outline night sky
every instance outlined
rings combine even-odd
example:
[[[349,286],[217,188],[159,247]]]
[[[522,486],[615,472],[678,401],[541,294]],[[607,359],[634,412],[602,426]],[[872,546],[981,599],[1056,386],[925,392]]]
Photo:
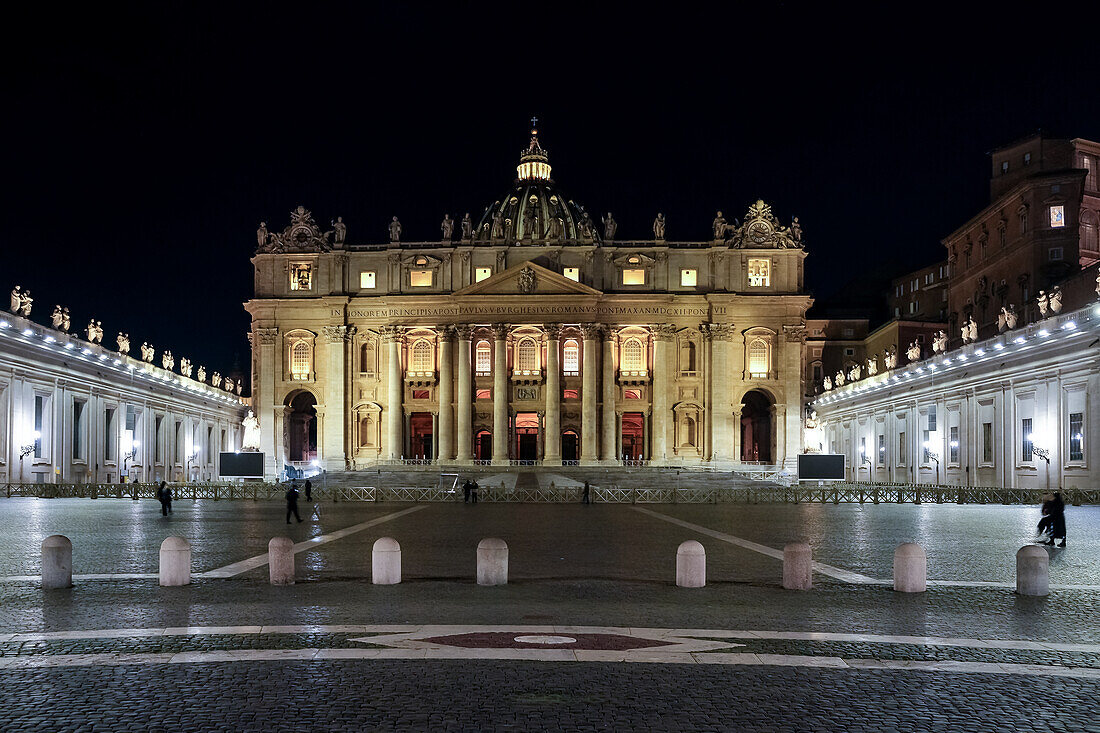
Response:
[[[656,211],[667,214],[669,239],[706,240],[715,210],[740,218],[757,197],[767,200],[784,223],[799,215],[808,247],[807,284],[821,304],[877,295],[879,280],[944,257],[940,240],[988,203],[989,151],[1042,128],[1052,136],[1100,138],[1100,99],[1095,81],[1096,49],[1088,35],[1043,27],[1038,18],[1008,17],[1004,26],[922,7],[922,14],[901,16],[887,3],[847,15],[832,4],[676,16],[670,4],[659,13],[594,11],[592,6],[494,4],[492,11],[374,8],[307,14],[270,5],[227,11],[223,5],[153,3],[125,10],[101,4],[77,11],[59,5],[7,15],[3,65],[3,225],[4,293],[18,282],[35,296],[34,319],[46,323],[54,302],[69,306],[78,329],[94,314],[112,345],[118,330],[214,370],[248,365],[246,300],[251,296],[251,257],[259,220],[280,231],[298,203],[312,210],[320,224],[343,215],[351,242],[384,241],[390,216],[400,216],[406,240],[437,239],[442,214],[477,216],[509,188],[532,115],[537,115],[559,188],[598,217],[610,209],[620,223],[619,238],[648,238]]]

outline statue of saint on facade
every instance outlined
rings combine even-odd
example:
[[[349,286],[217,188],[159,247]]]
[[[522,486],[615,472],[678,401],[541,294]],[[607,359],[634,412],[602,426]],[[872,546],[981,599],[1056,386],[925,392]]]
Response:
[[[938,353],[947,352],[947,333],[943,330],[941,330],[933,336],[933,352]]]
[[[256,232],[257,243],[258,247],[262,248],[265,247],[268,241],[269,235],[268,231],[266,227],[266,223],[262,221],[259,226]]]
[[[170,350],[166,350],[162,355],[162,365],[164,369],[168,370],[172,370],[175,365],[175,360]]]
[[[604,239],[608,241],[613,241],[617,230],[617,223],[614,219],[610,211],[606,216],[601,219],[604,227]]]
[[[823,382],[823,387],[825,391],[830,391],[833,387],[831,378],[825,375]]]
[[[334,242],[337,244],[342,244],[345,242],[347,229],[340,216],[338,216],[334,222],[332,222],[334,237]]]
[[[467,212],[463,218],[461,224],[461,231],[462,239],[467,240],[472,238],[472,221],[469,213]]]
[[[524,234],[526,238],[538,238],[537,225],[537,214],[534,206],[527,206],[523,213],[523,218]]]
[[[89,342],[94,343],[97,331],[95,321],[94,319],[91,319],[86,329],[87,339]]]
[[[550,219],[548,238],[554,241],[558,241],[562,238],[563,230],[563,220],[559,217],[553,215]]]
[[[1050,309],[1056,314],[1062,310],[1062,292],[1059,285],[1055,285],[1052,289],[1049,295],[1049,301]]]
[[[236,383],[235,390],[235,391],[237,395],[241,395],[242,393],[242,389],[243,387],[242,382],[239,378]]]
[[[842,370],[836,373],[834,380],[835,386],[839,387],[843,386],[845,382],[845,376]]]
[[[520,273],[518,279],[518,285],[520,292],[526,294],[533,293],[536,288],[536,275],[533,269],[529,267],[525,267]]]
[[[1049,307],[1047,292],[1040,290],[1037,299],[1039,309],[1042,316],[1046,317]]]
[[[503,238],[504,234],[503,227],[503,214],[499,211],[494,211],[491,218],[491,230],[490,237],[495,240]]]
[[[914,341],[910,345],[907,350],[907,357],[910,363],[920,360],[921,356],[921,349],[918,342]]]
[[[242,445],[241,450],[247,452],[259,452],[260,448],[260,425],[258,420],[250,408],[242,422],[243,430]]]
[[[714,239],[720,241],[724,239],[727,227],[727,223],[720,209],[717,213],[715,218],[712,223]]]
[[[64,314],[60,305],[56,305],[51,315],[51,324],[54,329],[60,329],[64,321]]]
[[[873,376],[877,374],[878,370],[878,360],[877,355],[872,355],[867,361],[867,372],[868,376]]]
[[[185,377],[190,378],[192,371],[192,366],[190,360],[186,357],[181,357],[180,362],[180,373]]]
[[[30,294],[29,290],[24,290],[22,294],[19,312],[17,313],[25,317],[29,317],[32,309],[33,299]]]
[[[155,348],[144,341],[140,348],[142,360],[148,363],[152,363],[155,353]]]
[[[1017,326],[1018,316],[1012,304],[1008,304],[1003,310],[1005,315],[1006,325],[1007,329],[1013,329]]]
[[[125,355],[129,353],[130,349],[130,343],[128,334],[121,332],[120,331],[116,339],[119,353]]]
[[[453,238],[454,224],[454,220],[450,218],[449,214],[445,214],[441,224],[442,241],[449,241]]]
[[[61,330],[65,332],[69,331],[71,327],[71,318],[69,310],[66,306],[63,310],[63,317],[61,326]]]
[[[1098,273],[1096,280],[1096,286],[1095,291],[1097,294],[1099,298],[1100,296],[1100,273]]]
[[[16,285],[11,292],[11,300],[10,311],[14,314],[19,314],[22,306],[22,297],[21,286]]]
[[[861,366],[858,364],[856,364],[851,367],[848,374],[849,380],[853,382],[859,380],[861,377]]]
[[[653,224],[653,231],[655,240],[661,241],[665,239],[665,231],[666,223],[664,215],[662,213],[658,213]]]
[[[215,371],[212,375],[211,380],[211,385],[216,389],[221,387],[222,383],[222,379],[221,374]]]
[[[795,243],[801,243],[802,239],[802,229],[798,217],[793,217],[790,229],[791,237]]]
[[[203,366],[199,366],[197,370],[196,379],[200,382],[205,383],[206,379],[206,371]]]
[[[588,212],[584,212],[580,222],[580,233],[582,238],[590,240],[594,238],[594,226],[591,218]]]
[[[884,355],[884,364],[886,369],[889,370],[896,368],[897,364],[897,352],[892,350],[887,350]]]
[[[388,230],[390,242],[396,243],[400,241],[400,237],[402,232],[402,227],[397,216],[393,216],[391,222],[388,227]]]

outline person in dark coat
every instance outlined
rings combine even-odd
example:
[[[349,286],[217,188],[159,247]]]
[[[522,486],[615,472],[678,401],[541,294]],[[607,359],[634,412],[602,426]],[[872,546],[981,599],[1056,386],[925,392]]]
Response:
[[[464,503],[469,503],[471,498],[472,486],[471,482],[468,478],[462,485],[464,499]]]
[[[312,488],[311,481],[307,479],[304,485],[304,495],[306,501],[312,501],[311,492]]]
[[[477,504],[478,498],[479,487],[476,481],[473,481],[471,488],[471,503]]]
[[[590,486],[589,481],[586,480],[583,486],[582,503],[587,505],[591,503],[590,498]]]
[[[171,509],[171,493],[165,481],[162,480],[157,490],[157,496],[162,508],[162,516],[168,516]]]
[[[1053,522],[1053,518],[1051,514],[1051,510],[1053,499],[1052,495],[1047,494],[1043,496],[1043,501],[1041,509],[1041,518],[1037,526],[1037,531],[1041,539],[1037,540],[1042,544],[1053,544],[1051,537]]]
[[[285,495],[287,505],[286,522],[291,523],[290,518],[292,514],[300,524],[303,521],[299,514],[297,504],[299,493],[295,485],[292,482]]]
[[[1066,527],[1064,511],[1065,505],[1060,493],[1056,491],[1050,504],[1051,528],[1051,539],[1050,544],[1054,544],[1054,540],[1060,540],[1057,546],[1065,548],[1066,544]]]

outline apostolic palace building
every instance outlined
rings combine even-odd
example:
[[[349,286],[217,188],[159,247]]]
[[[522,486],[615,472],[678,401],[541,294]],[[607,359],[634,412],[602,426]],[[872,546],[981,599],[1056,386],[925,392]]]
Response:
[[[254,263],[255,297],[245,305],[252,317],[253,400],[270,477],[284,466],[316,462],[329,470],[357,469],[404,460],[465,464],[603,465],[636,462],[665,465],[761,463],[792,468],[801,449],[801,353],[810,298],[803,288],[804,247],[797,218],[784,227],[763,200],[750,205],[742,223],[716,215],[710,240],[689,242],[666,237],[664,216],[656,215],[650,240],[619,240],[611,214],[594,217],[558,187],[534,129],[511,186],[478,217],[444,218],[439,241],[404,242],[397,216],[389,224],[389,241],[353,241],[340,218],[326,232],[302,206],[280,232],[260,226]]]

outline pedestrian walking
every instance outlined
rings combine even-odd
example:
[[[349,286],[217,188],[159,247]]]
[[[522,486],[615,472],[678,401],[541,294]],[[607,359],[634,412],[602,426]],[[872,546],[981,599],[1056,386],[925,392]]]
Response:
[[[157,497],[161,504],[162,510],[162,516],[167,516],[172,513],[171,503],[172,499],[171,489],[167,485],[165,481],[161,481],[157,491]]]
[[[586,505],[591,504],[590,497],[590,486],[589,481],[585,480],[583,487],[582,498],[582,503]]]
[[[471,498],[472,486],[471,481],[467,478],[464,482],[462,486],[464,499],[464,503],[469,503]]]
[[[1060,492],[1055,492],[1049,508],[1051,519],[1051,538],[1049,544],[1053,545],[1056,540],[1060,540],[1056,546],[1066,548],[1066,538],[1065,505]]]
[[[290,518],[292,514],[300,524],[303,521],[299,514],[297,504],[299,493],[294,483],[291,483],[285,495],[287,506],[286,517],[286,521],[289,525],[291,522]]]
[[[312,501],[311,491],[312,487],[311,485],[311,481],[307,479],[304,485],[304,494],[306,501]]]
[[[479,486],[476,480],[472,483],[471,492],[471,503],[476,504],[478,501]]]

